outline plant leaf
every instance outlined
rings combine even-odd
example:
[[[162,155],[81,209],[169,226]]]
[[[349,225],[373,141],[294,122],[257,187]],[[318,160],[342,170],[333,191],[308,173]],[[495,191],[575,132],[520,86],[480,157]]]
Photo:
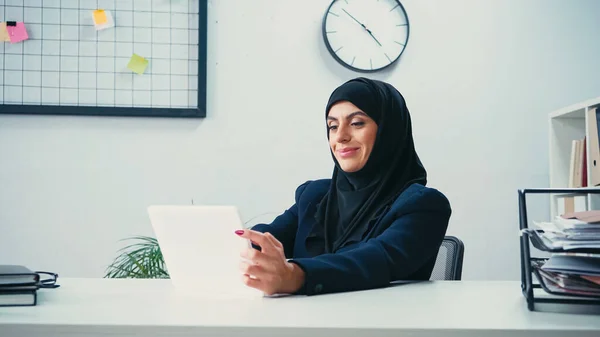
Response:
[[[164,260],[157,239],[151,237],[139,236],[133,236],[119,241],[131,241],[131,243],[118,250],[118,255],[108,267],[105,273],[105,277],[110,278],[169,278],[169,275],[165,268]]]

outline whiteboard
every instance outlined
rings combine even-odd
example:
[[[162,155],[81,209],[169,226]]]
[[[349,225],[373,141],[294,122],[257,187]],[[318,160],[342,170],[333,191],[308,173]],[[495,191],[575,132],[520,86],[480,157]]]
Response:
[[[128,116],[206,117],[206,0],[0,0],[0,22],[23,22],[29,39],[18,42],[0,42],[0,113],[21,114],[115,115]],[[95,10],[102,10],[114,25],[98,31],[93,20]],[[135,54],[148,62],[141,75],[127,67]]]

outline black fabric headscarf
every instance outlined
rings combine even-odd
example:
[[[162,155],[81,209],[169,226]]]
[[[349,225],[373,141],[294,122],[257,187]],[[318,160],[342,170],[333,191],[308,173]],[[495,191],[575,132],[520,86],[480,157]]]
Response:
[[[372,151],[364,167],[359,171],[350,173],[342,171],[332,151],[335,165],[329,191],[317,207],[317,224],[306,243],[307,251],[312,254],[331,253],[348,243],[360,241],[367,230],[371,221],[377,217],[412,183],[427,184],[427,174],[414,148],[410,115],[402,95],[389,83],[360,77],[346,82],[333,92],[326,107],[326,117],[333,104],[342,101],[348,101],[352,103],[374,120],[378,126],[376,138]]]

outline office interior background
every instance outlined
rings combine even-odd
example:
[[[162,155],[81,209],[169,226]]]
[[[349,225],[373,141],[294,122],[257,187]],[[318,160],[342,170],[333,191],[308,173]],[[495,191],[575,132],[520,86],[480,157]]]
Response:
[[[145,208],[153,204],[235,204],[248,224],[270,220],[293,203],[295,187],[307,180],[330,177],[333,168],[325,133],[324,108],[331,90],[348,79],[362,75],[341,67],[328,53],[321,34],[321,21],[330,1],[211,0],[208,9],[208,44],[207,119],[0,115],[0,263],[21,264],[37,270],[51,270],[65,277],[100,277],[124,243],[118,240],[135,235],[154,235]],[[519,277],[517,189],[549,186],[548,117],[549,112],[600,95],[599,20],[600,2],[593,0],[562,1],[558,0],[402,0],[411,24],[409,43],[396,67],[368,76],[390,82],[405,96],[413,121],[416,148],[429,174],[429,185],[446,193],[454,210],[448,232],[465,242],[463,280],[513,280]],[[533,198],[530,217],[544,219],[550,211],[547,198]]]

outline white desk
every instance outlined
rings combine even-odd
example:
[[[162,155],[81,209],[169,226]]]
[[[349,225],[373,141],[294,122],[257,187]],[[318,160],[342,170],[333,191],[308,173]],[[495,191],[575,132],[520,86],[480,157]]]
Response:
[[[429,282],[399,285],[390,288],[359,292],[301,297],[262,298],[240,301],[190,299],[175,295],[168,280],[60,279],[61,288],[40,290],[37,307],[0,307],[0,336],[41,336],[45,337],[72,336],[261,336],[308,336],[312,337],[363,336],[478,336],[539,336],[550,337],[600,336],[600,315],[566,314],[528,311],[518,282]]]

